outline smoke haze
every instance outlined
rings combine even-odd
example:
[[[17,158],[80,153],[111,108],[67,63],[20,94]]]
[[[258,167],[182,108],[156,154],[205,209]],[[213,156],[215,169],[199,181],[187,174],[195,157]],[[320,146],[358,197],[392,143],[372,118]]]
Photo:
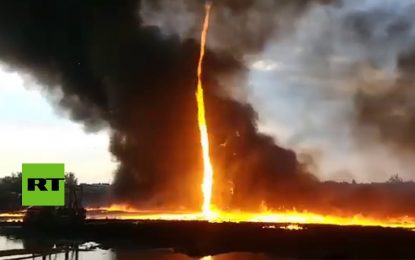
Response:
[[[307,10],[297,22],[294,29],[282,35],[278,34],[268,41],[265,49],[252,65],[249,80],[249,99],[260,116],[261,129],[278,138],[280,144],[314,156],[318,168],[317,172],[322,179],[373,181],[384,181],[394,173],[398,173],[406,179],[414,179],[414,172],[412,136],[413,118],[412,107],[413,85],[412,66],[415,43],[415,21],[412,14],[415,7],[415,1],[361,1],[347,0],[325,5],[315,5]]]
[[[56,105],[69,112],[71,118],[84,124],[87,130],[91,131],[106,127],[111,128],[111,143],[110,150],[119,164],[114,183],[116,195],[121,199],[136,203],[142,202],[165,207],[169,206],[190,208],[200,204],[200,181],[202,177],[201,156],[196,117],[195,88],[195,74],[199,45],[195,39],[181,39],[175,35],[165,35],[156,27],[142,25],[138,12],[141,3],[134,1],[62,1],[21,1],[3,1],[0,6],[0,58],[11,67],[32,75],[51,94],[56,94],[52,99]],[[222,87],[218,78],[245,74],[244,65],[232,55],[224,51],[219,54],[208,51],[205,64],[207,107],[214,163],[218,164],[217,171],[226,173],[216,180],[219,192],[228,186],[221,187],[219,183],[233,183],[236,194],[243,194],[269,183],[268,177],[274,179],[307,175],[303,172],[294,152],[274,146],[273,140],[256,132],[256,114],[249,105],[240,104],[217,94]],[[203,9],[203,3],[198,3],[195,8]],[[244,142],[231,142],[238,137]],[[252,179],[258,185],[248,185]],[[258,175],[251,175],[255,168]]]
[[[347,205],[355,211],[373,206],[374,210],[397,211],[393,205],[400,205],[402,212],[415,212],[411,198],[406,203],[396,204],[397,198],[384,195],[386,204],[374,205],[374,199],[389,192],[380,187],[338,188],[319,184],[318,179],[339,179],[384,180],[397,170],[411,178],[413,117],[411,103],[412,48],[414,41],[413,0],[392,5],[392,1],[341,1],[227,0],[214,3],[204,74],[205,78],[207,117],[215,175],[214,202],[223,207],[258,208],[262,201],[281,206],[311,208],[343,208]],[[72,119],[83,124],[89,132],[108,127],[111,133],[110,151],[119,163],[114,180],[114,192],[121,201],[148,206],[200,209],[202,168],[195,98],[196,70],[203,1],[178,1],[53,0],[39,1],[29,0],[0,2],[0,59],[14,69],[32,75],[52,97],[51,102],[68,113]],[[408,192],[403,197],[414,196]]]

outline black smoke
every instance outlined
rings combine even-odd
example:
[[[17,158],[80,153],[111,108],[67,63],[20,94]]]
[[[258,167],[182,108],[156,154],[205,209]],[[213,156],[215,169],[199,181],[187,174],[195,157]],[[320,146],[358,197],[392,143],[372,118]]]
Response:
[[[111,152],[119,163],[114,182],[115,194],[122,200],[136,203],[147,202],[161,206],[199,207],[200,203],[200,186],[202,175],[202,166],[196,115],[195,90],[195,77],[199,46],[198,40],[182,40],[173,35],[167,36],[154,27],[142,26],[138,13],[141,4],[137,1],[93,0],[21,0],[17,1],[1,1],[0,6],[0,59],[11,68],[31,75],[50,93],[58,93],[56,98],[59,107],[69,112],[71,118],[83,124],[91,131],[109,127],[111,134]],[[255,123],[256,115],[250,106],[240,104],[222,97],[218,93],[222,87],[218,79],[221,75],[244,74],[244,66],[230,53],[216,54],[208,50],[205,73],[208,121],[211,138],[213,159],[218,172],[217,189],[225,193],[229,182],[234,186],[234,197],[243,202],[242,194],[257,192],[275,181],[292,179],[302,175],[302,168],[294,152],[276,146],[271,138],[257,133]],[[239,4],[235,4],[236,9],[240,10]],[[201,11],[204,3],[199,3]]]
[[[139,16],[140,2],[131,0],[122,1],[108,0],[15,0],[0,2],[0,59],[12,69],[32,75],[49,94],[54,95],[52,99],[60,109],[67,111],[72,119],[84,125],[89,132],[109,127],[111,135],[110,151],[119,163],[114,182],[114,193],[120,201],[151,206],[199,209],[201,200],[202,163],[195,103],[196,65],[200,47],[197,39],[191,38],[186,40],[173,34],[164,34],[158,27],[144,26]],[[215,200],[221,207],[258,208],[263,200],[273,207],[280,206],[357,212],[369,211],[396,212],[407,214],[413,212],[413,184],[363,185],[329,183],[321,184],[306,170],[307,166],[300,163],[295,152],[277,146],[272,138],[257,132],[257,115],[250,105],[236,102],[225,97],[221,91],[227,86],[221,79],[234,76],[244,83],[246,69],[242,61],[241,54],[254,54],[262,48],[272,31],[267,27],[258,28],[260,37],[254,40],[249,37],[252,29],[243,37],[238,37],[240,43],[232,49],[229,42],[219,51],[209,49],[206,58],[204,80],[206,91],[207,116],[215,174]],[[412,142],[413,117],[406,119],[397,112],[392,115],[387,107],[400,107],[406,115],[410,114],[411,104],[403,91],[394,95],[376,96],[362,96],[356,102],[360,104],[362,121],[379,126],[385,139],[410,146]],[[244,12],[250,12],[257,1],[235,1],[217,2],[216,13],[226,8],[243,20]],[[401,58],[400,65],[408,76],[413,68],[412,61]],[[203,2],[195,2],[198,16],[202,22]],[[307,5],[308,1],[294,1],[299,11]],[[409,80],[406,84],[400,84],[402,91],[413,85]],[[274,2],[284,7],[289,1]],[[399,128],[386,124],[393,121]]]
[[[356,96],[356,106],[358,113],[357,121],[359,126],[368,127],[373,127],[378,134],[377,137],[384,143],[391,147],[396,154],[403,153],[414,154],[415,140],[414,132],[415,130],[415,105],[413,101],[415,97],[414,86],[415,88],[415,80],[413,76],[415,71],[415,52],[408,55],[403,55],[399,58],[397,66],[399,72],[399,76],[387,90],[376,94],[361,92]]]

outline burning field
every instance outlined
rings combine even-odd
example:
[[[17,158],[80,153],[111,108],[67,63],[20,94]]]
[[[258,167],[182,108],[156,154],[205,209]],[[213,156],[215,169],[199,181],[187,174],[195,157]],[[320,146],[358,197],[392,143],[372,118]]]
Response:
[[[361,215],[327,215],[309,212],[288,211],[274,212],[267,210],[260,212],[232,212],[214,211],[207,217],[202,213],[174,212],[170,212],[147,210],[139,210],[124,206],[114,206],[107,208],[93,208],[89,209],[89,219],[108,219],[139,220],[205,220],[211,222],[233,222],[238,223],[243,222],[262,223],[271,224],[269,223],[286,224],[318,224],[348,226],[375,226],[382,227],[403,228],[411,230],[415,230],[415,225],[414,218],[408,216],[394,217],[373,217]],[[301,228],[301,226],[295,225],[291,227]]]
[[[99,219],[180,221],[199,221],[215,223],[264,223],[261,228],[299,232],[313,224],[318,225],[401,228],[408,232],[415,229],[415,184],[396,177],[386,184],[378,183],[376,172],[402,170],[405,177],[414,179],[413,170],[415,117],[412,109],[415,36],[415,21],[406,10],[415,10],[415,1],[410,1],[392,6],[391,1],[353,1],[282,0],[168,1],[62,1],[42,1],[3,1],[0,6],[0,58],[9,68],[18,70],[39,83],[41,90],[51,96],[51,102],[90,131],[108,129],[111,135],[110,151],[119,165],[114,177],[112,206],[87,209],[90,221]],[[346,176],[351,172],[370,182],[357,184],[354,180],[331,182],[325,178],[330,171]],[[0,215],[1,219],[20,219],[22,212]],[[251,84],[272,87],[266,91],[250,88]]]
[[[114,217],[118,219],[165,220],[206,220],[210,222],[252,222],[275,223],[308,224],[317,224],[370,226],[395,227],[413,229],[415,228],[415,217],[404,215],[393,217],[388,216],[376,217],[365,216],[361,214],[347,215],[327,215],[304,211],[297,211],[293,210],[289,211],[273,212],[267,209],[263,201],[261,202],[262,209],[260,212],[230,211],[219,210],[213,203],[212,198],[214,179],[214,170],[210,156],[208,126],[206,116],[206,111],[203,84],[203,68],[209,24],[210,14],[213,3],[209,1],[205,4],[205,15],[202,28],[200,42],[200,50],[197,68],[197,87],[196,91],[197,115],[203,163],[202,194],[203,199],[200,213],[186,213],[143,211],[137,210],[132,207],[124,205],[114,205],[108,208],[91,209],[91,218],[105,218]],[[288,229],[299,230],[302,226],[294,225],[287,225]]]

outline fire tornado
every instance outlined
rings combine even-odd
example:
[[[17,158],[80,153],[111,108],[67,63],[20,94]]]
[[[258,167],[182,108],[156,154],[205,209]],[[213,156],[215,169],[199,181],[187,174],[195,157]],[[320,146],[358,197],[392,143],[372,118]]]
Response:
[[[109,0],[96,6],[90,1],[22,1],[0,1],[0,67],[16,70],[33,77],[40,89],[51,95],[59,94],[52,101],[72,119],[91,131],[108,130],[110,137],[109,150],[118,164],[112,186],[114,198],[105,202],[115,206],[91,209],[88,217],[97,219],[114,216],[121,219],[206,220],[210,222],[251,222],[374,226],[415,228],[415,184],[395,177],[385,183],[378,183],[370,174],[413,169],[412,161],[406,166],[405,161],[415,155],[413,129],[415,118],[412,107],[415,66],[415,21],[409,14],[413,0],[392,8],[383,1],[344,1],[345,5],[338,5],[336,1],[311,0],[293,1],[251,1],[229,0],[215,3],[205,0],[200,40],[193,39],[193,25],[199,22],[200,2],[191,1]],[[359,156],[367,153],[368,183],[328,181],[319,180],[314,155],[333,154],[337,160],[339,148],[355,146],[357,150],[341,149],[345,157],[357,165],[364,159]],[[274,123],[266,124],[259,118],[272,119],[275,112],[276,127],[287,122],[287,145],[298,138],[293,147],[281,147],[268,132]],[[365,141],[382,157],[398,157],[378,164],[361,136],[370,138],[373,129],[373,139]],[[302,157],[293,149],[309,143],[318,145],[327,139],[329,145],[308,149]],[[342,179],[355,174],[342,159],[338,161]],[[193,155],[202,150],[203,169],[198,169]],[[208,30],[217,48],[207,52]],[[214,80],[203,86],[204,69]],[[216,22],[215,34],[208,28],[214,13]],[[261,96],[251,99],[250,83]],[[351,139],[339,145],[336,135]],[[203,203],[188,194],[196,194],[203,196]],[[14,214],[0,214],[0,218],[19,217]],[[291,8],[290,19],[283,19]],[[327,42],[326,34],[334,37]],[[321,19],[321,13],[331,14]]]
[[[204,216],[209,220],[212,216],[212,210],[211,206],[213,182],[213,169],[209,153],[209,142],[207,125],[206,118],[204,99],[204,93],[202,80],[203,70],[203,63],[204,59],[207,35],[209,27],[209,20],[211,7],[211,3],[207,2],[205,6],[205,16],[201,36],[200,53],[197,70],[197,87],[196,96],[198,112],[198,123],[200,134],[200,140],[202,148],[203,160],[203,171],[204,169],[202,186],[203,200],[202,211]]]

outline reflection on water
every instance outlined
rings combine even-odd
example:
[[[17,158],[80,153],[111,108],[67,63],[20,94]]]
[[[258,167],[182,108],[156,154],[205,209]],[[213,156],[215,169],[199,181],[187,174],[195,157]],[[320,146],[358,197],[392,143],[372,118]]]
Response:
[[[3,237],[5,236],[0,236],[0,250],[15,249],[23,249],[23,245],[21,241],[9,238]]]
[[[230,254],[225,254],[213,256],[207,256],[200,259],[203,260],[252,260],[265,260],[276,259],[271,257],[264,254],[244,253],[228,253]]]
[[[66,252],[47,254],[17,254],[3,257],[5,258],[0,257],[0,259],[6,259],[10,260],[17,259],[25,259],[48,260],[87,260],[108,260],[117,259],[116,255],[110,250],[97,249],[92,251],[77,251],[79,252],[69,250]],[[1,250],[0,253],[1,256]]]
[[[0,235],[0,260],[7,259],[13,259],[60,260],[110,260],[114,259],[127,260],[139,259],[158,260],[181,260],[196,259],[183,254],[174,252],[172,249],[136,249],[132,248],[124,249],[106,249],[102,248],[97,244],[92,242],[79,244],[69,243],[62,244],[62,242],[45,244],[44,241],[37,244],[35,243],[36,239],[32,241],[25,241]],[[243,253],[231,253],[213,256],[206,256],[199,259],[204,260],[267,260],[272,258],[263,254]]]
[[[118,259],[112,250],[106,250],[99,248],[99,245],[93,242],[80,244],[70,243],[53,243],[49,241],[47,242],[41,239],[22,240],[0,235],[0,259],[42,259],[71,260],[69,259],[78,260],[96,260],[100,259],[104,260],[108,259]]]

